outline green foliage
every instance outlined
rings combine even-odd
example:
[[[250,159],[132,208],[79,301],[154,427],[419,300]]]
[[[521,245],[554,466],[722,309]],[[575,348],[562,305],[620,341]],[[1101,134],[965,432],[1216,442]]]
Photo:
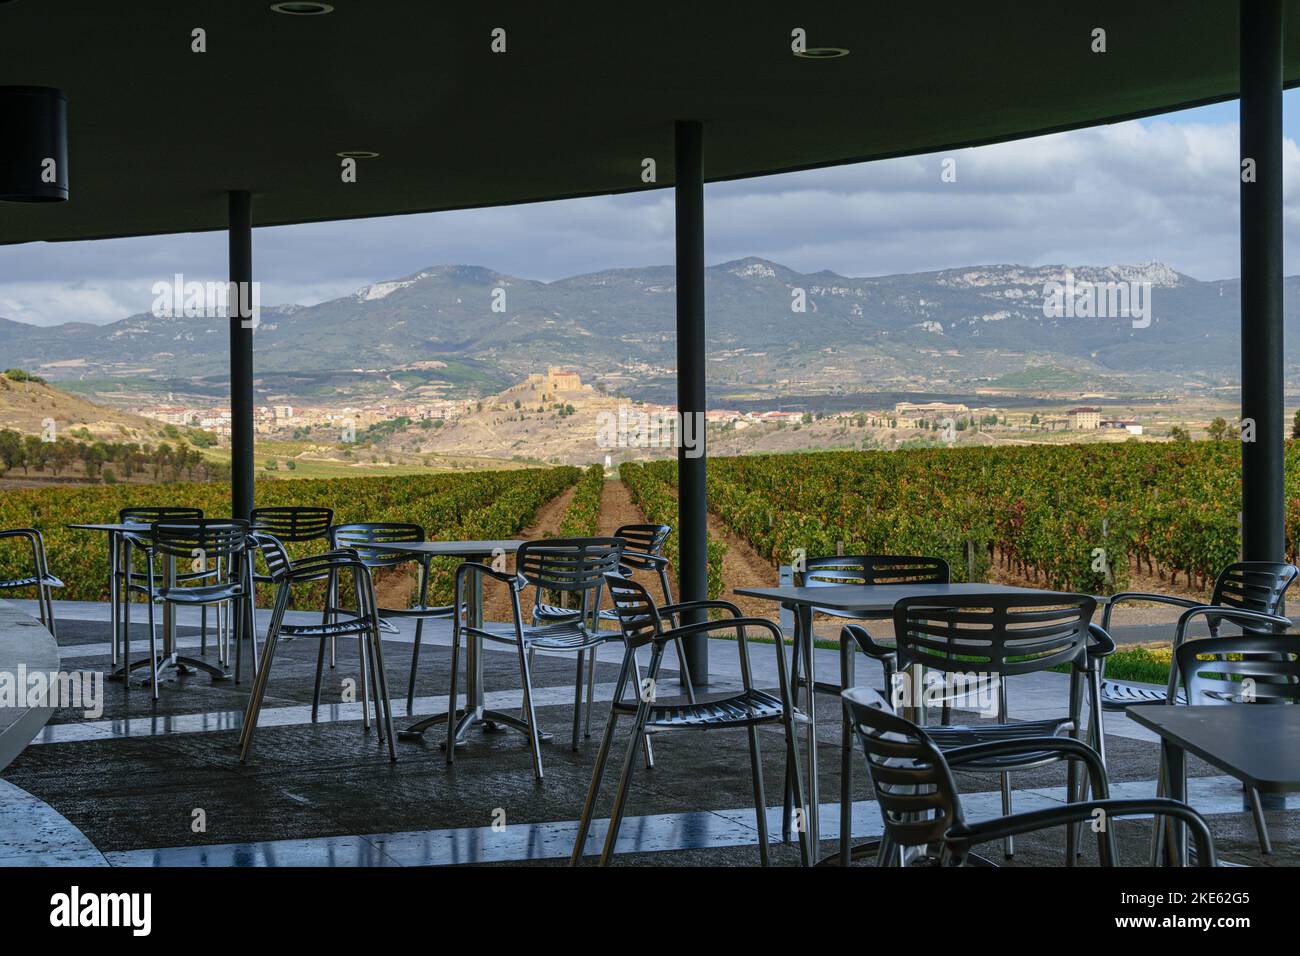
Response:
[[[258,506],[326,504],[334,508],[336,522],[399,521],[421,524],[432,539],[498,539],[511,537],[526,525],[541,504],[561,493],[581,476],[579,468],[555,468],[409,476],[397,479],[388,476],[260,482],[257,487]],[[36,527],[44,533],[51,570],[67,583],[60,599],[107,601],[108,554],[102,535],[68,528],[69,523],[112,520],[123,506],[180,505],[202,508],[208,517],[229,515],[229,486],[221,483],[180,483],[176,484],[104,485],[13,490],[0,496],[0,528]],[[430,593],[435,603],[450,604],[456,559],[439,559],[433,562]],[[0,579],[23,576],[31,555],[18,548],[0,547]],[[296,556],[320,549],[320,542],[309,542],[294,549]]]
[[[650,522],[667,525],[674,529],[665,542],[663,552],[672,568],[676,568],[679,554],[677,499],[674,489],[676,478],[676,461],[668,460],[647,465],[631,462],[622,463],[619,470],[620,478],[628,488],[633,499],[642,510]],[[717,599],[723,592],[723,562],[728,547],[725,543],[710,539],[707,543],[707,595],[709,599]]]
[[[43,385],[47,383],[46,379],[18,368],[9,368],[4,371],[5,377],[13,381],[20,382],[30,382]]]
[[[604,484],[603,468],[599,465],[593,464],[583,474],[577,485],[558,529],[558,537],[591,537],[597,535],[599,528],[599,518],[600,502]]]

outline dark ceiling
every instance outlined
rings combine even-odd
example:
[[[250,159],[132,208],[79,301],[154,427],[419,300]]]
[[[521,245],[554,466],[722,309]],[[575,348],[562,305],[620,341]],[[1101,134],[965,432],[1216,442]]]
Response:
[[[0,204],[0,242],[78,239],[225,228],[227,190],[254,192],[254,222],[265,225],[514,203],[641,189],[642,158],[656,158],[659,187],[672,184],[672,121],[687,117],[705,122],[705,176],[718,180],[942,149],[1121,119],[1236,95],[1237,4],[1221,0],[1065,3],[1036,1],[872,3],[562,2],[453,3],[440,0],[337,0],[328,16],[296,17],[271,13],[269,0],[17,0],[0,4],[0,84],[49,85],[67,91],[71,200],[55,205]],[[818,62],[791,55],[790,33],[804,27],[811,46],[849,47],[850,56]],[[1300,80],[1300,0],[1289,2],[1286,82]],[[358,183],[341,182],[339,150],[374,150],[380,158],[360,161]],[[207,53],[191,53],[191,29],[206,29]],[[1091,30],[1106,29],[1108,52],[1090,52]],[[494,27],[507,30],[507,53],[490,52]]]

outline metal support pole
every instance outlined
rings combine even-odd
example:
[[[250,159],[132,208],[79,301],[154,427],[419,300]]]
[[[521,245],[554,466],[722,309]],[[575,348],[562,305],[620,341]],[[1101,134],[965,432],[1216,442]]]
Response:
[[[1242,0],[1240,7],[1240,138],[1241,162],[1240,215],[1241,291],[1241,416],[1254,421],[1254,440],[1242,441],[1242,553],[1245,560],[1282,561],[1284,556],[1284,393],[1282,282],[1283,225],[1282,114],[1282,0]]]
[[[678,406],[682,436],[678,449],[678,554],[679,598],[683,603],[707,598],[707,535],[705,414],[706,409],[705,374],[704,211],[702,150],[702,124],[697,121],[677,121],[675,129],[676,254]],[[686,656],[691,678],[697,686],[708,684],[708,640],[702,634],[685,639]],[[683,624],[705,619],[703,612],[683,616]]]
[[[252,308],[252,246],[251,195],[245,191],[232,191],[229,195],[229,269],[228,308],[230,334],[231,470],[231,516],[237,519],[248,519],[254,503],[254,434],[253,331],[250,314],[241,314],[240,302]]]

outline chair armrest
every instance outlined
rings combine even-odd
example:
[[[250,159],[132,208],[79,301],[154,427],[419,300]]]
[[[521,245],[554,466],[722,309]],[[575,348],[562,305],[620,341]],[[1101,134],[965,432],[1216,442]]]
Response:
[[[840,637],[841,642],[848,640],[855,642],[865,655],[879,661],[891,661],[896,659],[896,649],[878,643],[871,636],[864,626],[856,624],[849,624],[842,627]]]
[[[527,585],[527,581],[520,575],[516,573],[497,571],[487,565],[474,562],[464,562],[456,569],[455,582],[457,589],[461,586],[463,578],[471,574],[483,575],[510,585],[515,592],[521,592]]]
[[[1187,608],[1199,606],[1201,602],[1190,599],[1148,592],[1120,592],[1110,597],[1105,606],[1101,625],[1103,629],[1109,630],[1111,613],[1116,605],[1128,601],[1146,601]]]
[[[0,531],[0,539],[9,538],[21,538],[27,541],[31,549],[35,575],[39,581],[48,575],[48,570],[45,563],[45,556],[43,539],[39,531],[33,528],[19,528]]]
[[[1136,799],[1107,799],[1068,804],[1015,814],[953,828],[945,836],[945,850],[954,851],[960,856],[971,846],[1058,826],[1090,822],[1096,819],[1096,810],[1104,811],[1101,846],[1107,857],[1114,851],[1113,832],[1109,825],[1112,819],[1127,816],[1142,815],[1177,817],[1188,825],[1197,848],[1199,866],[1217,866],[1214,842],[1203,818],[1192,808],[1181,802],[1164,798],[1140,798]],[[1102,860],[1114,864],[1118,861]]]
[[[723,629],[738,629],[751,626],[768,630],[775,640],[784,640],[783,636],[776,624],[765,618],[747,617],[730,618],[684,625],[664,631],[650,640],[661,643],[683,637]]]
[[[1107,657],[1116,650],[1116,643],[1103,627],[1094,623],[1089,624],[1090,641],[1087,650],[1089,662]]]
[[[1211,616],[1240,624],[1245,623],[1260,623],[1287,628],[1292,626],[1291,620],[1283,616],[1236,608],[1225,607],[1218,605],[1198,605],[1180,615],[1175,631],[1173,647],[1177,648],[1183,643],[1187,626],[1194,618]]]
[[[639,552],[626,552],[622,554],[620,563],[624,566],[645,570],[656,568],[668,567],[669,561],[665,556]]]
[[[1065,759],[1079,760],[1085,763],[1095,795],[1104,800],[1109,794],[1108,779],[1101,757],[1092,747],[1074,738],[1061,736],[1028,736],[960,746],[944,751],[944,756],[951,768],[957,769],[964,763],[976,762],[982,759],[1041,751],[1054,751]]]
[[[701,601],[685,602],[659,606],[658,610],[661,616],[675,616],[681,612],[699,609],[720,609],[729,611],[733,618],[739,618],[743,616],[738,606],[730,602],[718,600],[705,600]]]

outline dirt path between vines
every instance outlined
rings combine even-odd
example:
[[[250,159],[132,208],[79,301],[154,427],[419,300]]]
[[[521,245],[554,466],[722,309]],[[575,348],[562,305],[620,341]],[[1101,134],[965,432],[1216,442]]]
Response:
[[[708,514],[708,534],[710,539],[724,542],[728,548],[723,560],[723,590],[719,597],[737,604],[745,616],[775,617],[776,605],[751,598],[735,596],[734,588],[775,586],[777,582],[776,566],[760,556],[749,543],[731,531],[714,514]],[[643,512],[635,505],[627,488],[620,480],[606,481],[601,502],[600,528],[602,534],[612,534],[617,527],[623,524],[647,522]],[[642,581],[657,599],[660,595],[658,582]],[[676,588],[676,569],[670,569],[671,581]]]
[[[555,534],[563,520],[569,504],[577,490],[575,485],[543,504],[534,515],[532,521],[517,535],[520,540],[531,540],[545,537],[548,533]],[[508,621],[512,619],[511,601],[504,585],[484,584],[484,604],[486,619],[492,621]],[[507,569],[512,572],[515,568],[514,553],[507,555]]]

